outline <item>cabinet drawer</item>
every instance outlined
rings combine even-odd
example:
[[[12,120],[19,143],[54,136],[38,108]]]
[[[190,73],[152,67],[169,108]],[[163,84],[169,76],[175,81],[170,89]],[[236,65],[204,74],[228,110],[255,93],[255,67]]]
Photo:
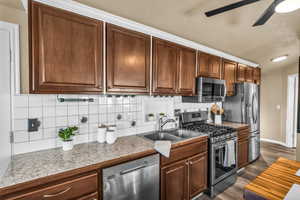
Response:
[[[177,161],[187,158],[200,153],[205,152],[207,151],[208,147],[207,141],[200,141],[202,142],[198,142],[175,148],[171,150],[169,158],[163,157],[161,157],[161,164],[162,166]]]
[[[43,188],[40,188],[27,193],[22,194],[8,199],[11,200],[63,200],[61,199],[68,200],[72,200],[76,199],[81,200],[91,200],[98,199],[97,190],[98,192],[98,176],[96,172],[92,174],[76,178],[63,182]]]

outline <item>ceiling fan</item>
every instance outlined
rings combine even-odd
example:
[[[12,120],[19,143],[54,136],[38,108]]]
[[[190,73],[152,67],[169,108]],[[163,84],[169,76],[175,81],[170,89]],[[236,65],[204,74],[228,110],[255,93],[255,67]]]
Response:
[[[271,17],[275,12],[282,13],[284,13],[291,12],[300,8],[300,0],[274,0],[273,2],[253,25],[254,26],[259,26],[265,24]],[[262,0],[244,0],[237,2],[220,8],[209,11],[204,14],[208,17],[209,17],[225,12],[231,10],[244,6],[254,3]]]

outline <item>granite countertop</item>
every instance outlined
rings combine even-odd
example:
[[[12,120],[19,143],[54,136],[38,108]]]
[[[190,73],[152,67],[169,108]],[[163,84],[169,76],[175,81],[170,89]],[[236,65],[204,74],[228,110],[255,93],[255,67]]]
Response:
[[[58,174],[64,172],[89,166],[94,164],[98,164],[103,162],[128,156],[135,154],[153,150],[154,143],[152,142],[137,136],[120,137],[113,145],[106,144],[102,144],[95,142],[75,145],[73,150],[65,152],[60,148],[46,150],[13,156],[12,160],[5,174],[0,180],[0,189],[18,184],[23,183],[48,176]]]
[[[0,190],[4,188],[46,177],[90,166],[99,164],[100,165],[106,162],[123,158],[144,152],[155,153],[154,146],[154,142],[148,139],[141,137],[143,135],[136,135],[132,136],[120,137],[115,143],[111,145],[106,143],[102,144],[95,142],[80,144],[74,146],[73,150],[64,152],[62,148],[58,148],[34,152],[16,155],[14,155],[10,164],[4,175],[0,180]],[[192,138],[188,138],[172,143],[172,147],[179,146],[193,141],[191,140],[207,137],[207,134],[203,134]]]
[[[246,128],[244,127],[250,126],[248,124],[238,123],[233,122],[229,122],[223,121],[222,125],[231,127],[237,129]]]

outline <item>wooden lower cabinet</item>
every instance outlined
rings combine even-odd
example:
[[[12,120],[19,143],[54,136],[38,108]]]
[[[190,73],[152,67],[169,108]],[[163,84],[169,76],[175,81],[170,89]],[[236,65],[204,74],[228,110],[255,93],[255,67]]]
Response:
[[[197,195],[207,189],[207,172],[208,174],[207,165],[207,149],[206,149],[200,153],[197,153],[191,156],[189,154],[189,152],[197,152],[189,148],[188,152],[186,147],[194,144],[190,144],[182,147],[179,147],[171,151],[171,155],[170,160],[176,160],[173,155],[189,155],[189,156],[184,159],[163,165],[167,162],[162,162],[161,173],[161,200],[189,200]],[[182,154],[172,154],[172,151],[179,152],[182,150]],[[197,143],[202,144],[207,148],[207,142]]]
[[[249,146],[248,148],[249,142],[249,141],[247,138],[246,140],[238,141],[238,168],[241,168],[247,165],[248,163],[248,152]]]
[[[189,160],[189,194],[191,198],[197,195],[201,192],[207,188],[207,172],[208,174],[207,165],[207,154],[205,151],[205,153],[195,156]]]
[[[73,178],[56,182],[55,184],[51,184],[46,186],[41,186],[19,193],[15,195],[12,195],[4,200],[39,200],[43,199],[52,200],[95,200],[99,199],[98,194],[98,174],[95,172],[90,174]]]
[[[249,156],[249,131],[248,127],[245,129],[239,130],[238,133],[238,168],[242,168],[246,166],[249,162],[248,160]]]
[[[188,200],[188,165],[189,165],[187,161],[186,160],[182,160],[182,161],[177,162],[162,168],[161,171],[161,200]]]

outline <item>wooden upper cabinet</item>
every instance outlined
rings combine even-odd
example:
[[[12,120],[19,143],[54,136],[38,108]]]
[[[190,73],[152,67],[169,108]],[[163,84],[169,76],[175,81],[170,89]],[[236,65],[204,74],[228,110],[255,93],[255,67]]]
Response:
[[[145,34],[133,31],[110,24],[106,24],[106,34],[107,41],[106,45],[107,53],[107,60],[106,64],[107,72],[107,92],[141,93],[149,93],[150,91],[149,87],[150,83],[149,77],[150,61],[150,36]]]
[[[211,55],[209,60],[210,76],[212,78],[220,79],[221,77],[221,59],[220,57]]]
[[[253,71],[253,82],[259,85],[261,81],[261,69],[257,67],[258,68],[254,68]]]
[[[189,191],[190,199],[191,199],[203,191],[207,188],[207,172],[208,174],[207,165],[208,165],[207,160],[207,154],[206,152],[199,155],[192,157],[194,158],[189,159]]]
[[[209,59],[210,55],[206,53],[200,52],[198,52],[198,76],[209,77],[210,73],[209,66]]]
[[[252,83],[253,81],[253,68],[251,67],[246,67],[245,76],[245,81],[248,82]]]
[[[212,55],[202,52],[198,52],[198,72],[197,76],[207,77],[219,79],[221,78],[221,58],[217,56]]]
[[[180,64],[178,65],[177,74],[177,94],[186,95],[191,95],[195,94],[195,84],[196,78],[195,80],[196,74],[196,50],[184,47],[180,47]]]
[[[155,94],[176,94],[176,84],[177,72],[177,68],[179,68],[180,60],[180,53],[179,49],[177,45],[173,43],[156,38],[154,38],[153,41],[153,78],[152,76],[153,92]]]
[[[227,96],[233,96],[235,94],[235,90],[236,76],[237,64],[234,62],[227,60],[223,59],[223,74],[222,72],[223,78],[226,82]]]
[[[30,93],[93,93],[102,91],[102,70],[103,66],[102,62],[103,42],[102,36],[103,34],[103,22],[70,12],[38,3],[29,1],[31,3],[29,16],[30,48]]]
[[[237,82],[245,82],[246,80],[246,70],[247,66],[242,64],[238,64],[237,71]]]
[[[167,166],[162,168],[161,171],[161,200],[188,200],[188,162],[185,160],[183,160]]]

